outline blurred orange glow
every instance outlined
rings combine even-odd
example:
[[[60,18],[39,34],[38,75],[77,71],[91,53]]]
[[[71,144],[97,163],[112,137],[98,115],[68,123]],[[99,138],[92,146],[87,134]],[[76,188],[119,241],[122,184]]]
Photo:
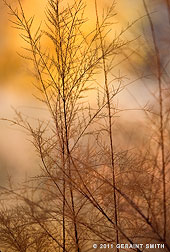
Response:
[[[30,75],[29,64],[27,61],[22,59],[17,53],[18,52],[22,54],[22,49],[20,48],[26,45],[19,35],[19,31],[12,28],[12,25],[9,21],[10,17],[6,8],[1,1],[0,6],[1,13],[0,18],[0,92],[0,117],[12,118],[13,114],[10,107],[11,106],[17,107],[22,106],[36,106],[36,101],[32,98],[33,88],[32,83],[33,79]],[[0,122],[0,136],[1,140],[0,149],[0,156],[2,155],[5,157],[8,164],[17,157],[19,161],[15,161],[22,169],[26,166],[32,166],[32,162],[28,162],[28,159],[31,159],[30,155],[31,151],[30,146],[23,135],[10,130],[7,125]],[[138,1],[134,0],[119,0],[115,5],[115,13],[118,13],[115,17],[113,29],[112,33],[110,33],[110,41],[116,32],[120,32],[123,27],[128,25],[128,22],[132,22],[141,15],[141,7]],[[23,0],[23,7],[27,16],[30,17],[35,15],[34,28],[38,27],[40,22],[45,19],[44,11],[46,8],[47,0]],[[87,31],[94,24],[96,19],[95,14],[94,1],[88,0],[87,3],[87,7],[85,15],[90,20],[86,27]],[[110,5],[110,0],[97,0],[99,15],[101,16],[103,11],[103,7],[106,8]],[[123,104],[129,103],[131,98],[124,94],[121,99]],[[124,35],[132,38],[137,35],[129,31]],[[8,151],[13,153],[8,161]],[[10,1],[13,5],[17,2]],[[45,26],[44,21],[41,26]]]

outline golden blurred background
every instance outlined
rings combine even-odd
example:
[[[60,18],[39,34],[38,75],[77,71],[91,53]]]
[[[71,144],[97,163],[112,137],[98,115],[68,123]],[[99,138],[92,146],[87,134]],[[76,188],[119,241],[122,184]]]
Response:
[[[21,52],[21,47],[25,45],[19,34],[18,30],[13,29],[9,19],[12,18],[2,0],[0,3],[0,118],[13,118],[14,114],[11,106],[26,111],[23,113],[29,113],[37,115],[37,111],[38,111],[38,116],[45,116],[42,110],[33,111],[34,108],[40,106],[32,95],[34,91],[28,62],[22,59],[16,52]],[[147,56],[148,51],[143,45],[148,37],[146,32],[146,37],[142,36],[143,28],[147,31],[146,18],[144,12],[143,5],[141,0],[118,0],[115,3],[115,14],[116,12],[114,29],[110,35],[110,39],[114,36],[115,32],[119,33],[129,25],[129,29],[123,35],[125,39],[132,40],[136,40],[132,47],[133,48],[128,48],[127,53],[131,54],[131,50],[133,49],[133,56],[130,62],[128,59],[125,63],[118,65],[115,71],[119,72],[126,77],[126,82],[132,82],[139,77],[136,74],[142,65],[142,69],[148,68],[147,63],[144,67],[143,59],[141,59],[140,54]],[[26,138],[24,133],[17,129],[12,128],[8,123],[1,121],[0,124],[0,171],[5,174],[6,168],[20,176],[26,171],[35,170],[35,165],[38,166],[36,162],[36,156],[32,147],[32,146]],[[130,93],[126,89],[119,97],[119,106],[132,108],[136,106],[136,100],[129,94],[133,92],[133,96],[142,104],[146,103],[149,98],[148,92],[141,83],[141,80],[136,80],[130,89]],[[25,12],[28,17],[35,15],[35,27],[45,18],[44,10],[46,10],[47,0],[26,0],[22,1]],[[95,21],[94,8],[94,2],[90,0],[87,1],[87,14],[92,23]],[[103,9],[110,5],[110,0],[97,0],[100,15],[102,13]],[[133,114],[132,119],[141,121],[141,114],[139,117],[139,111],[128,112]],[[154,8],[162,6],[158,0],[157,1],[157,5],[154,5]],[[17,1],[10,1],[12,5],[17,5]]]

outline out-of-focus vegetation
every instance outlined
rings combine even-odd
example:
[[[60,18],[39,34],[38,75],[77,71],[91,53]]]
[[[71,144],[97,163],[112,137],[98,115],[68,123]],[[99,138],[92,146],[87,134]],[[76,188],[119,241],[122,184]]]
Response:
[[[35,106],[42,106],[37,109],[25,110],[13,109],[15,115],[11,118],[2,118],[3,123],[10,123],[17,129],[21,130],[31,142],[37,157],[34,163],[30,160],[32,170],[36,169],[36,175],[28,172],[25,180],[19,184],[14,181],[13,173],[8,173],[7,180],[3,185],[1,181],[0,236],[0,246],[6,251],[34,252],[73,251],[82,252],[95,250],[92,244],[97,244],[99,250],[101,244],[110,244],[113,251],[120,252],[124,249],[115,246],[120,243],[129,244],[164,244],[164,251],[170,251],[169,234],[170,223],[168,217],[170,213],[169,203],[169,137],[170,133],[169,124],[169,52],[169,40],[164,29],[170,30],[168,22],[170,14],[168,1],[147,1],[140,1],[141,13],[133,20],[129,17],[130,22],[120,26],[116,22],[123,17],[116,10],[126,6],[128,2],[108,3],[104,8],[97,0],[90,6],[81,0],[77,0],[72,3],[58,0],[49,0],[45,12],[46,22],[39,26],[33,17],[27,16],[25,5],[31,7],[27,2],[23,3],[19,0],[14,7],[8,0],[4,2],[10,14],[11,23],[18,31],[23,40],[22,51],[16,42],[21,58],[16,60],[15,66],[19,73],[23,68],[29,78],[22,74],[18,79],[34,85]],[[143,248],[139,246],[133,250],[140,252]],[[161,12],[166,13],[160,22]],[[92,20],[87,19],[88,11]],[[22,62],[28,62],[28,70],[26,70],[26,63]],[[137,88],[132,87],[137,82]],[[159,251],[156,246],[154,251]],[[144,105],[147,99],[151,99]]]

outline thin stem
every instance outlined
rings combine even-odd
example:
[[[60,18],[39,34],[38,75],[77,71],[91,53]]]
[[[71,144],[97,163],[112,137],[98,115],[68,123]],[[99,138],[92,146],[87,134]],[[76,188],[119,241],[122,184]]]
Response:
[[[146,4],[145,0],[143,0],[144,7],[148,18],[151,30],[153,43],[155,51],[156,58],[157,76],[159,91],[159,108],[160,128],[160,139],[161,155],[162,173],[162,177],[163,197],[163,235],[165,242],[166,240],[166,230],[167,220],[166,193],[166,186],[165,161],[165,150],[164,135],[163,108],[163,103],[162,84],[162,79],[160,54],[159,47],[158,48],[156,37],[154,25],[148,10],[147,4]]]
[[[98,14],[97,8],[97,4],[96,0],[95,1],[95,5],[97,22],[97,26],[99,31],[101,47],[102,52],[103,66],[104,78],[105,86],[105,90],[107,98],[108,113],[109,123],[109,131],[110,149],[111,159],[112,175],[113,191],[114,209],[114,214],[116,227],[118,224],[118,217],[117,200],[115,186],[116,186],[115,171],[114,151],[113,144],[112,125],[112,119],[111,110],[110,97],[108,83],[107,71],[106,66],[105,55],[103,42],[102,33],[100,29]],[[117,228],[116,231],[116,243],[119,244],[119,233]],[[116,248],[117,252],[119,252],[119,248]]]

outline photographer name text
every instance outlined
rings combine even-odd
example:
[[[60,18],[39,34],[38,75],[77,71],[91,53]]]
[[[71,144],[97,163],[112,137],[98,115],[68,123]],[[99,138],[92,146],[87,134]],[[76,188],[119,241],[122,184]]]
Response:
[[[108,243],[109,244],[105,243],[100,243],[102,244],[93,244],[93,248],[96,249],[98,248],[103,249],[111,249],[115,247],[117,248],[126,249],[141,249],[145,248],[150,249],[156,249],[156,248],[160,249],[164,249],[165,247],[165,245],[163,244],[116,244],[116,245]]]

